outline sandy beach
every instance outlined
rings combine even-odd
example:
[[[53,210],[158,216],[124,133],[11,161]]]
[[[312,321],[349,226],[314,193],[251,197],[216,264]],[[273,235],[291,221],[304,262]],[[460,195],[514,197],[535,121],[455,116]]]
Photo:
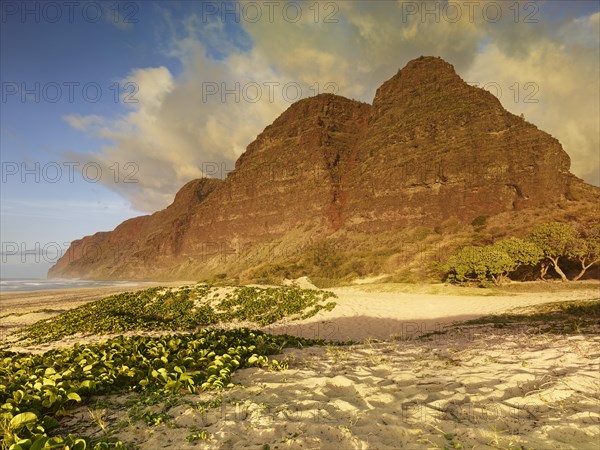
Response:
[[[503,293],[496,295],[485,290],[463,289],[467,295],[457,295],[455,289],[442,289],[440,293],[426,293],[437,290],[411,287],[415,292],[406,292],[406,286],[382,285],[358,285],[328,289],[337,295],[335,301],[338,305],[331,311],[321,311],[316,316],[303,320],[278,323],[264,327],[255,327],[272,334],[288,334],[308,338],[342,341],[372,339],[411,339],[423,334],[442,330],[445,326],[454,322],[463,321],[486,315],[505,312],[514,308],[570,300],[580,300],[600,298],[600,284],[595,283],[584,289],[539,293]],[[0,328],[4,336],[21,327],[57,315],[66,310],[116,293],[158,286],[174,287],[185,283],[179,282],[146,282],[126,288],[115,286],[92,288],[2,293],[0,297]],[[304,279],[296,284],[303,288],[316,288]]]
[[[338,297],[336,301],[337,305],[334,310],[320,313],[309,319],[269,327],[264,330],[274,334],[290,334],[303,337],[343,341],[349,340],[360,341],[366,339],[411,339],[423,334],[443,330],[448,324],[473,319],[481,316],[505,312],[514,308],[568,300],[579,300],[600,298],[600,292],[592,287],[588,290],[547,293],[519,293],[508,295],[460,295],[396,292],[386,292],[390,287],[383,285],[370,288],[362,286],[343,287],[331,289]]]
[[[340,341],[355,340],[358,344],[287,350],[274,358],[289,364],[286,370],[242,369],[233,374],[233,382],[241,385],[218,393],[213,391],[182,395],[147,406],[143,409],[164,418],[156,423],[132,420],[132,405],[140,402],[137,394],[107,396],[75,409],[64,423],[71,432],[97,437],[111,429],[111,435],[146,449],[196,447],[222,449],[251,448],[365,449],[440,448],[599,449],[600,441],[600,338],[599,334],[564,335],[532,333],[529,328],[497,329],[490,326],[449,326],[454,322],[510,311],[515,308],[567,300],[598,300],[598,286],[593,284],[589,288],[540,293],[503,293],[492,295],[451,295],[447,293],[407,292],[402,288],[385,285],[362,285],[334,288],[337,307],[301,321],[278,323],[262,328],[265,332]],[[35,321],[119,291],[108,287],[89,290],[2,294],[2,326],[5,334]],[[70,345],[68,338],[55,346]],[[90,337],[91,342],[104,337]]]

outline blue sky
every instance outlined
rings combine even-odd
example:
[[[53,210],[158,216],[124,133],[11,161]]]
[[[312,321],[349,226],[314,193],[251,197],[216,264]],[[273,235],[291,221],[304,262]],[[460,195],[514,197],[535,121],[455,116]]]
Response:
[[[0,232],[3,248],[1,277],[43,277],[55,256],[40,254],[40,248],[65,250],[70,241],[96,232],[111,230],[125,219],[166,207],[180,185],[203,174],[204,164],[214,162],[229,168],[258,133],[290,104],[278,89],[274,101],[223,103],[218,95],[202,102],[203,83],[259,83],[296,83],[303,88],[302,97],[311,95],[310,87],[334,83],[339,94],[371,102],[376,87],[411,59],[422,54],[440,55],[453,64],[464,79],[499,82],[506,90],[515,82],[537,82],[542,104],[507,104],[508,93],[501,100],[506,108],[527,118],[560,139],[573,160],[573,172],[598,185],[598,166],[594,119],[598,120],[598,2],[537,2],[534,10],[521,1],[519,23],[509,19],[514,12],[503,3],[503,19],[495,24],[482,19],[478,10],[474,24],[464,20],[457,24],[414,19],[402,20],[402,2],[319,2],[319,20],[314,20],[315,2],[295,2],[303,17],[297,22],[286,21],[282,14],[287,2],[277,2],[273,23],[266,19],[267,5],[257,2],[264,16],[257,22],[218,14],[226,8],[246,8],[233,2],[82,2],[73,9],[73,21],[63,5],[61,18],[53,24],[55,12],[42,2],[2,2],[0,41],[2,96],[0,115],[0,156],[2,167]],[[115,99],[115,87],[128,83],[136,87],[135,104],[126,103],[123,90]],[[34,89],[39,83],[39,102],[31,95],[12,94],[13,87]],[[39,183],[31,172],[22,180],[23,165],[40,175]],[[35,250],[23,258],[14,248]],[[87,181],[82,175],[82,167],[91,162]],[[524,16],[533,13],[536,23],[523,23]],[[68,164],[75,164],[73,180],[68,179]],[[133,184],[122,180],[134,168]],[[96,166],[102,169],[102,178],[94,182]],[[65,84],[74,83],[72,100]],[[98,21],[89,20],[98,14],[97,5],[102,7]],[[39,21],[34,12],[23,17],[23,11],[39,11]],[[98,86],[102,97],[93,102]],[[56,166],[62,167],[62,176],[57,176]],[[329,13],[335,22],[324,22]],[[114,4],[120,9],[116,20]],[[113,178],[119,167],[119,181]],[[568,114],[573,123],[564,123]]]
[[[141,214],[132,208],[129,201],[102,184],[92,182],[96,177],[91,166],[87,182],[82,176],[82,165],[72,168],[74,176],[70,177],[65,152],[77,152],[83,155],[101,147],[105,142],[84,135],[71,127],[62,117],[75,112],[82,115],[95,114],[114,116],[124,107],[118,100],[115,104],[115,85],[136,67],[164,65],[175,73],[182,67],[177,59],[167,57],[157,49],[161,31],[154,27],[140,25],[152,22],[151,16],[161,12],[146,2],[135,15],[139,25],[114,23],[111,11],[105,9],[98,23],[84,21],[82,10],[75,9],[74,21],[70,22],[65,8],[62,20],[54,24],[46,21],[38,2],[18,3],[18,14],[3,17],[1,35],[1,55],[0,76],[5,91],[8,83],[22,85],[35,92],[38,83],[39,100],[32,93],[23,101],[20,94],[10,95],[6,91],[1,106],[0,141],[2,161],[4,165],[1,196],[2,204],[2,242],[10,252],[16,242],[19,248],[35,249],[37,245],[48,250],[57,248],[51,243],[58,243],[63,250],[72,239],[101,230],[110,230],[124,219]],[[54,256],[31,252],[25,258],[26,265],[19,256],[4,261],[2,277],[27,276],[43,276]],[[24,21],[20,15],[21,9],[35,10],[37,4],[40,12],[38,24],[35,15],[28,15]],[[97,103],[95,85],[91,86],[84,97],[83,86],[87,83],[96,83],[102,91]],[[23,164],[33,172],[26,175],[23,183]],[[53,163],[57,163],[64,172],[60,177]],[[62,89],[61,95],[52,86],[56,82]],[[71,98],[67,83],[74,83]],[[18,173],[12,175],[14,165],[19,165]],[[36,258],[43,263],[35,264]]]

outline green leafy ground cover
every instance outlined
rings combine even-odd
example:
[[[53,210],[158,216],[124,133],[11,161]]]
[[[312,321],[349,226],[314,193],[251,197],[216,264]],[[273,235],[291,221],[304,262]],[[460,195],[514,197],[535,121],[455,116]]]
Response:
[[[332,310],[336,304],[326,300],[336,296],[331,292],[289,287],[268,288],[248,287],[218,288],[202,284],[174,289],[157,287],[135,292],[122,293],[69,310],[58,316],[37,322],[19,331],[20,335],[34,343],[39,343],[57,340],[77,333],[92,334],[120,333],[128,331],[188,331],[213,324],[240,321],[251,322],[262,325],[270,324],[284,318],[295,320],[312,317],[321,310]]]
[[[283,365],[274,360],[269,361],[268,355],[280,353],[284,347],[299,347],[311,345],[324,345],[323,341],[309,340],[288,336],[273,336],[247,329],[225,330],[204,330],[191,334],[165,336],[158,338],[137,336],[113,338],[101,344],[77,345],[72,348],[52,350],[40,355],[0,352],[0,421],[1,447],[13,450],[33,450],[53,448],[82,449],[124,448],[124,443],[107,440],[98,440],[70,435],[61,436],[59,430],[61,418],[68,414],[68,410],[94,396],[125,392],[151,392],[171,395],[186,391],[193,392],[230,387],[232,373],[242,367],[268,367],[280,370]]]

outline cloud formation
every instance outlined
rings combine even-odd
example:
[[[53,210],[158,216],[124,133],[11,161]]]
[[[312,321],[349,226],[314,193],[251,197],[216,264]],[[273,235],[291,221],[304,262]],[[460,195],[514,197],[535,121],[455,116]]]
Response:
[[[294,21],[281,12],[286,2],[279,2],[270,18],[264,5],[261,21],[245,20],[240,13],[239,33],[232,35],[231,27],[236,17],[197,12],[178,22],[166,14],[172,32],[167,53],[183,62],[183,72],[175,77],[166,67],[139,68],[126,78],[138,86],[138,103],[130,104],[131,110],[119,118],[73,115],[66,118],[73,127],[113,143],[91,157],[103,164],[134,162],[139,168],[136,184],[114,184],[108,175],[103,182],[129,199],[136,210],[149,211],[164,208],[184,183],[203,174],[221,176],[234,167],[234,162],[252,140],[296,99],[327,91],[370,102],[377,87],[412,59],[421,55],[441,56],[452,64],[465,81],[494,87],[505,107],[558,138],[572,158],[572,171],[589,182],[600,185],[599,142],[599,13],[565,20],[549,19],[538,12],[534,14],[522,4],[517,12],[506,2],[478,2],[474,3],[364,1],[360,2],[318,2],[319,11],[300,2],[302,15]],[[215,164],[222,169],[213,174]]]

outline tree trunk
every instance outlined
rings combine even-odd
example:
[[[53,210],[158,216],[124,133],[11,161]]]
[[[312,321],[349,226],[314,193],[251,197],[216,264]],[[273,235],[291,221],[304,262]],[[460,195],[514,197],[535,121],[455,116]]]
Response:
[[[559,261],[559,257],[558,257],[554,259],[552,258],[550,258],[553,264],[555,270],[559,275],[560,276],[562,281],[564,282],[568,282],[569,280],[559,266],[558,261]]]
[[[578,281],[584,274],[587,269],[588,268],[582,268],[582,269],[579,273],[579,274],[574,277],[572,281]]]
[[[540,275],[541,280],[546,281],[545,279],[549,266],[546,262],[542,262],[541,264]]]
[[[585,258],[581,259],[580,260],[582,268],[580,272],[577,276],[574,277],[572,281],[576,281],[580,279],[583,276],[587,269],[597,262],[598,262],[598,260],[594,261],[587,265],[585,263]]]

